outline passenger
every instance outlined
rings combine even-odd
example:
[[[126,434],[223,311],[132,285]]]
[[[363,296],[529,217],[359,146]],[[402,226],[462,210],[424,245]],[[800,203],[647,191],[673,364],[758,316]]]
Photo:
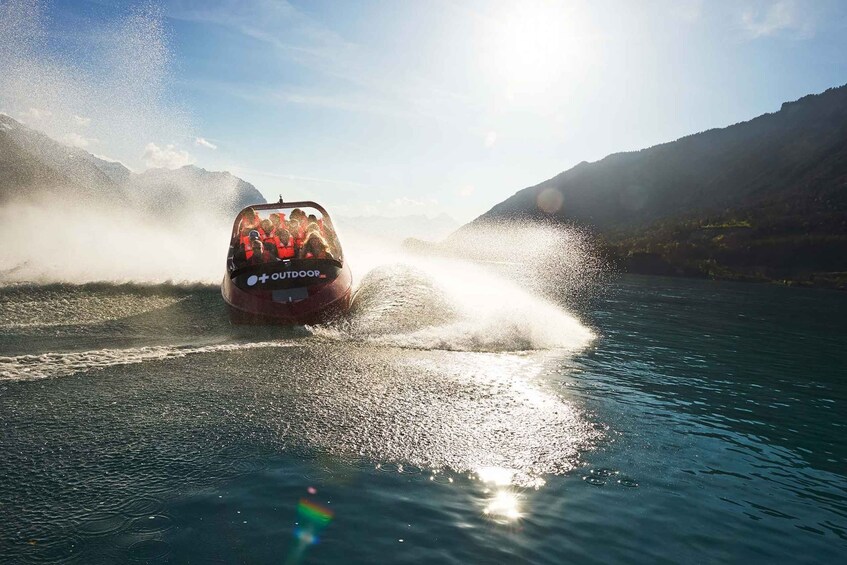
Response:
[[[293,219],[289,223],[289,231],[294,240],[294,246],[298,253],[304,242],[305,236],[304,232],[300,229],[300,224],[297,220]]]
[[[310,234],[315,234],[322,235],[320,232],[319,226],[315,223],[309,223],[306,228],[305,233],[305,239],[306,237],[307,239]]]
[[[308,259],[333,259],[326,242],[318,233],[311,233],[302,248],[300,254],[301,258]]]
[[[238,249],[233,253],[233,261],[238,268],[248,265],[257,264],[258,259],[255,259],[255,252],[257,245],[262,243],[257,230],[251,230],[247,236],[243,237]]]
[[[339,258],[341,255],[340,251],[340,247],[338,243],[338,239],[334,231],[329,223],[325,224],[323,235],[324,241],[326,241],[328,245],[328,249],[331,255],[335,258]]]
[[[272,260],[272,257],[269,251],[260,239],[253,239],[250,248],[245,253],[247,265],[258,265],[266,263]]]
[[[274,262],[280,260],[277,247],[267,240],[266,242],[263,242],[264,250],[268,253],[268,262]]]
[[[284,228],[285,222],[285,214],[277,213],[273,213],[268,216],[271,222],[274,230],[278,230],[282,225]]]
[[[253,229],[257,229],[260,225],[261,221],[258,214],[251,208],[244,211],[239,227],[239,231],[249,230]]]
[[[294,239],[288,231],[283,228],[275,233],[274,239],[278,256],[281,259],[287,259],[294,258],[296,254],[295,250]]]
[[[251,241],[255,239],[260,239],[260,234],[258,230],[254,229],[246,229],[242,231],[240,237],[240,247],[242,251],[246,251],[247,249],[251,247]]]
[[[270,219],[261,220],[260,235],[263,240],[271,236],[272,230],[273,232],[274,227]]]

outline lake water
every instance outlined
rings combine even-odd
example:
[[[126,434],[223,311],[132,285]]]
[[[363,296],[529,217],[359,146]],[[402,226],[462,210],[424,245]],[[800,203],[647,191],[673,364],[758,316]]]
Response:
[[[0,562],[285,563],[770,563],[837,562],[847,554],[847,294],[694,280],[627,277],[610,282],[579,306],[561,306],[500,288],[503,305],[480,307],[479,320],[462,313],[421,274],[388,272],[371,280],[351,321],[338,327],[306,329],[230,328],[215,286],[15,285],[0,288]],[[378,292],[400,275],[400,292]]]

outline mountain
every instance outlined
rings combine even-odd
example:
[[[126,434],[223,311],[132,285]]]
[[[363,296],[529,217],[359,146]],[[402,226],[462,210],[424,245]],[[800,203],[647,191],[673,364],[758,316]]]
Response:
[[[779,111],[721,129],[714,129],[635,152],[613,154],[595,163],[582,163],[538,185],[521,190],[458,231],[449,240],[451,248],[461,248],[463,238],[475,227],[528,218],[577,224],[593,230],[603,251],[629,271],[749,280],[771,280],[841,286],[847,285],[847,148],[847,85],[783,104]]]
[[[149,169],[142,173],[133,175],[125,185],[127,191],[139,200],[138,205],[156,215],[169,215],[175,210],[212,210],[219,211],[230,218],[243,208],[251,204],[264,203],[265,199],[253,185],[227,172],[213,172],[191,165],[187,165],[174,170],[161,168]]]
[[[91,154],[86,154],[86,158],[92,163],[104,174],[116,184],[122,185],[128,182],[132,176],[132,171],[118,161],[110,161]]]
[[[133,206],[158,217],[165,217],[186,211],[211,212],[230,218],[247,205],[266,201],[253,185],[227,172],[212,172],[190,165],[175,170],[163,169],[151,169],[139,174],[134,173],[120,163],[103,159],[78,148],[67,146],[23,125],[5,114],[0,114],[0,203],[37,196],[66,197],[70,193],[76,199]]]
[[[80,149],[64,145],[37,131],[31,129],[4,114],[0,114],[0,202],[30,195],[36,192],[54,195],[72,193],[81,198],[93,197],[114,200],[122,196],[121,191],[116,189],[114,181],[96,165],[99,159]]]

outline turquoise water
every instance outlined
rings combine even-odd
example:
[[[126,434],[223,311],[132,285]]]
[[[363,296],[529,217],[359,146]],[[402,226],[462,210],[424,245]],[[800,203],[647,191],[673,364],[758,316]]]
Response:
[[[610,283],[591,300],[569,308],[579,325],[552,316],[526,320],[531,327],[557,326],[563,347],[538,347],[544,340],[510,318],[503,339],[487,341],[491,328],[469,340],[448,313],[441,333],[396,323],[376,337],[353,327],[328,330],[230,329],[216,287],[16,286],[0,289],[0,562],[165,562],[372,563],[376,562],[517,563],[836,562],[847,553],[847,294],[677,279],[629,277]],[[394,321],[411,307],[437,303],[437,295],[417,303],[383,302],[358,315],[358,326]],[[446,341],[464,345],[451,352],[436,344]],[[319,509],[309,514],[301,499]]]

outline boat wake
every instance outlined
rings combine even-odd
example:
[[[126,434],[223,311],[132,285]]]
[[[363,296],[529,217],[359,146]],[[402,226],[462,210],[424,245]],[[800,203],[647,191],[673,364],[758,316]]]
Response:
[[[23,355],[11,357],[0,357],[0,381],[11,381],[34,380],[52,377],[61,377],[103,369],[114,366],[138,364],[150,361],[160,361],[200,354],[278,347],[288,347],[293,344],[282,341],[265,341],[246,343],[231,343],[202,346],[155,346],[119,349],[105,349],[81,352],[61,353],[45,353],[38,355]]]
[[[369,342],[374,344],[407,348],[491,352],[546,350],[576,351],[588,345],[594,338],[593,332],[567,311],[486,267],[455,260],[433,259],[416,259],[414,266],[401,263],[376,267],[363,278],[354,297],[349,319],[331,326],[310,328],[314,334],[327,338]]]
[[[527,281],[525,267],[410,254],[360,241],[352,234],[347,254],[355,273],[367,273],[359,280],[349,315],[333,324],[300,328],[235,328],[230,326],[217,284],[142,282],[125,283],[128,273],[119,269],[112,280],[96,269],[86,274],[62,268],[36,283],[6,281],[0,288],[0,334],[3,338],[0,361],[2,379],[18,380],[75,374],[93,369],[245,347],[294,342],[303,338],[413,349],[476,352],[507,352],[552,351],[573,353],[589,345],[596,335],[563,305],[566,300],[556,300],[539,288],[541,274]],[[161,281],[165,272],[160,263],[147,265],[141,281]],[[570,288],[559,280],[551,283],[562,296]],[[141,255],[153,255],[152,249]],[[539,239],[553,239],[546,234]]]

